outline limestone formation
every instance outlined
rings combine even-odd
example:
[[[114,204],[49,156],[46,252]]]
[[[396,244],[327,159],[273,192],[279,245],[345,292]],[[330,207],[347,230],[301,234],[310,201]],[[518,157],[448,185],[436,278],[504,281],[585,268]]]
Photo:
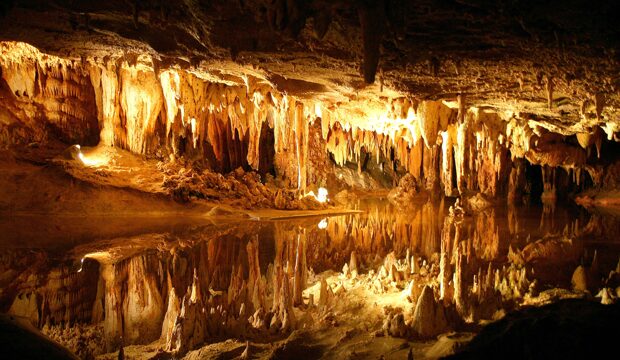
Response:
[[[431,287],[425,285],[417,302],[413,315],[412,328],[419,337],[427,339],[429,338],[433,338],[449,329],[443,305],[435,300],[435,296]]]
[[[39,336],[17,336],[34,327],[81,358],[352,358],[413,357],[413,347],[435,358],[457,351],[458,335],[437,336],[451,330],[477,333],[486,322],[512,318],[515,310],[543,309],[552,302],[565,311],[577,297],[613,318],[620,289],[620,265],[614,237],[620,227],[616,209],[620,203],[620,114],[617,1],[547,1],[266,0],[230,1],[56,1],[8,0],[0,4],[0,311],[10,319],[7,345],[50,348]],[[566,334],[549,332],[544,342],[549,348]],[[584,331],[571,332],[571,344],[586,344]],[[530,342],[512,349],[532,349]]]

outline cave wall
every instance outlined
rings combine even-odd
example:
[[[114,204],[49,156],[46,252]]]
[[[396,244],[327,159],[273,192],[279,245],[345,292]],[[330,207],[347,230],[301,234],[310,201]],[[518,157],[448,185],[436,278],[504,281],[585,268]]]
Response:
[[[56,57],[45,57],[32,47],[21,46],[17,52],[12,44],[0,43],[1,78],[0,83],[0,117],[2,126],[0,130],[0,141],[4,144],[18,143],[45,142],[51,137],[68,143],[77,142],[95,146],[99,140],[99,127],[97,115],[98,110],[96,98],[87,66],[79,62],[69,61]]]
[[[529,114],[466,106],[464,96],[458,96],[456,104],[443,101],[414,99],[404,96],[385,99],[385,109],[372,112],[376,118],[362,119],[346,107],[293,97],[278,91],[269,81],[248,75],[213,78],[207,73],[176,67],[160,67],[158,60],[147,55],[110,58],[65,59],[43,53],[24,43],[2,42],[0,97],[1,141],[6,146],[57,141],[72,144],[117,146],[135,153],[162,158],[181,157],[221,173],[226,173],[240,167],[246,170],[273,169],[283,186],[306,191],[306,187],[326,184],[334,166],[358,163],[358,172],[362,172],[362,162],[375,161],[384,173],[391,171],[395,179],[404,172],[411,173],[424,188],[451,196],[477,191],[492,197],[520,192],[509,181],[517,159],[525,159],[530,165],[566,169],[569,181],[560,181],[553,175],[542,178],[553,194],[557,186],[573,189],[582,182],[582,171],[588,173],[594,186],[611,185],[605,170],[618,161],[612,145],[619,135],[608,129],[596,126],[587,131],[554,124]],[[272,164],[266,164],[263,159],[272,159]]]
[[[70,144],[117,146],[137,154],[162,157],[175,156],[197,161],[214,170],[225,173],[238,168],[259,170],[261,157],[261,132],[264,122],[273,131],[274,165],[264,164],[263,168],[274,166],[280,176],[290,180],[292,187],[305,187],[308,152],[308,120],[311,116],[304,113],[304,103],[280,93],[268,84],[254,78],[235,79],[242,84],[210,82],[189,71],[173,68],[156,72],[153,59],[147,57],[110,59],[65,59],[43,54],[25,43],[2,43],[4,53],[11,55],[0,60],[3,81],[0,85],[0,108],[2,119],[2,141],[5,146],[57,140]]]

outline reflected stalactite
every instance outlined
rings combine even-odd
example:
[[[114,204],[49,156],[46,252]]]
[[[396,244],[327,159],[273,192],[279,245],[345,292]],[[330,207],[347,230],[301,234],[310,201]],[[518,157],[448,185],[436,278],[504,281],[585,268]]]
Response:
[[[56,339],[67,339],[62,326],[76,327],[101,320],[101,351],[115,351],[121,342],[127,345],[160,341],[163,350],[180,356],[192,349],[228,338],[269,336],[278,339],[312,322],[308,314],[316,309],[324,315],[347,302],[347,294],[361,287],[367,296],[399,295],[389,298],[411,307],[411,313],[405,313],[407,321],[392,312],[387,316],[388,334],[399,336],[436,331],[412,324],[414,311],[427,285],[434,296],[432,304],[428,293],[425,306],[434,311],[433,320],[445,315],[446,329],[458,329],[461,323],[493,318],[497,311],[510,309],[549,286],[571,286],[571,274],[582,257],[587,260],[584,269],[586,286],[594,288],[593,267],[600,278],[610,268],[609,261],[584,253],[587,239],[598,239],[597,227],[614,225],[595,216],[583,219],[562,215],[564,210],[558,207],[552,212],[534,212],[528,207],[489,208],[471,215],[460,207],[460,202],[424,200],[406,212],[388,203],[362,200],[355,206],[367,212],[326,218],[324,226],[319,227],[315,218],[190,229],[155,237],[161,240],[156,250],[147,242],[140,245],[147,236],[106,242],[107,250],[88,244],[75,250],[75,256],[86,259],[80,268],[56,270],[42,277],[49,280],[45,287],[37,287],[38,281],[29,284],[24,276],[6,289],[20,289],[11,296],[4,291],[2,301],[10,313],[27,317]],[[44,273],[49,266],[31,259],[33,267]]]
[[[488,261],[495,260],[500,254],[500,244],[499,227],[497,223],[497,218],[495,213],[495,209],[490,209],[478,216],[475,223],[476,229],[474,233],[473,245],[478,258]]]

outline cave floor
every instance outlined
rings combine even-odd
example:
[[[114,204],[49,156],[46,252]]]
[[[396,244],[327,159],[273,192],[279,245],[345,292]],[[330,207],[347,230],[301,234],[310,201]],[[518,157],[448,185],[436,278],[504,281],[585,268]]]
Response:
[[[94,148],[82,148],[79,158],[66,152],[58,156],[59,150],[51,151],[26,148],[20,150],[2,151],[0,162],[0,192],[3,196],[0,202],[0,212],[8,215],[4,220],[11,220],[15,216],[34,216],[51,217],[51,222],[71,222],[88,227],[89,222],[96,226],[100,219],[112,218],[112,223],[122,222],[128,217],[146,218],[140,221],[147,224],[154,218],[159,218],[156,222],[172,223],[181,221],[198,222],[202,219],[212,222],[224,223],[250,220],[268,220],[312,216],[325,216],[350,213],[358,211],[333,204],[315,209],[311,208],[287,210],[278,209],[268,206],[250,207],[251,203],[243,200],[246,193],[238,192],[233,188],[226,192],[215,189],[206,189],[214,194],[213,198],[195,196],[182,201],[177,200],[164,185],[167,176],[180,174],[191,179],[195,174],[187,174],[185,166],[189,169],[191,165],[148,159],[114,147],[99,146]],[[230,187],[230,178],[216,177],[220,183],[211,185]]]

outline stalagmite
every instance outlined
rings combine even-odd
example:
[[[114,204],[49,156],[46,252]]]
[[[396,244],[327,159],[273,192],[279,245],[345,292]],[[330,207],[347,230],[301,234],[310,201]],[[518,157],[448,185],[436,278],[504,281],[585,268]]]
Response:
[[[260,270],[259,257],[259,243],[258,236],[255,236],[246,246],[248,257],[249,274],[248,277],[248,293],[251,298],[252,304],[254,309],[266,308],[265,291],[265,285],[262,281],[262,278]]]
[[[175,324],[180,313],[181,307],[180,299],[177,296],[174,288],[172,286],[169,291],[167,310],[164,317],[161,333],[161,337],[166,343],[170,343],[172,337]]]
[[[601,298],[601,304],[606,305],[610,305],[615,303],[616,302],[616,298],[612,293],[609,288],[602,288],[596,296]]]
[[[353,278],[354,278],[357,276],[358,272],[358,265],[357,256],[355,251],[352,251],[351,253],[349,265],[349,269]]]
[[[320,309],[326,309],[329,305],[330,300],[329,299],[329,286],[323,277],[320,282],[319,302],[318,305]]]
[[[457,243],[455,246],[456,250],[454,255],[456,259],[455,264],[455,269],[453,277],[454,293],[454,302],[459,313],[463,314],[465,310],[464,298],[465,294],[464,281],[464,264],[465,258],[464,254],[461,254],[460,247]]]
[[[596,116],[598,121],[601,121],[601,117],[605,104],[605,98],[603,94],[599,92],[595,94],[594,99]]]
[[[620,186],[620,130],[617,52],[609,46],[609,11],[576,1],[563,2],[552,19],[538,6],[514,6],[518,1],[487,2],[378,0],[350,1],[184,1],[174,5],[133,0],[133,22],[122,1],[81,4],[76,1],[22,1],[19,7],[0,5],[0,84],[0,310],[25,321],[84,359],[139,356],[161,358],[250,357],[374,357],[390,346],[395,357],[446,345],[460,351],[459,335],[436,336],[451,329],[482,334],[490,321],[511,322],[516,312],[565,306],[563,298],[614,303],[620,293],[620,263],[613,269],[617,248],[611,245],[618,223],[605,209],[617,206]],[[505,28],[510,19],[517,19],[518,32]],[[388,334],[408,340],[374,339]],[[557,46],[545,46],[554,34]],[[555,24],[566,17],[572,26]]]
[[[244,360],[250,359],[250,351],[249,341],[246,341],[246,345],[244,350],[240,356],[239,355],[239,359]]]
[[[445,316],[445,311],[441,303],[436,302],[435,299],[432,288],[425,286],[417,302],[413,316],[412,328],[418,336],[425,339],[432,338],[448,330],[448,323]]]
[[[446,301],[447,292],[448,284],[452,275],[450,263],[450,258],[449,252],[451,248],[451,235],[452,219],[447,216],[444,220],[441,239],[440,267],[439,279],[440,287],[440,299]]]

